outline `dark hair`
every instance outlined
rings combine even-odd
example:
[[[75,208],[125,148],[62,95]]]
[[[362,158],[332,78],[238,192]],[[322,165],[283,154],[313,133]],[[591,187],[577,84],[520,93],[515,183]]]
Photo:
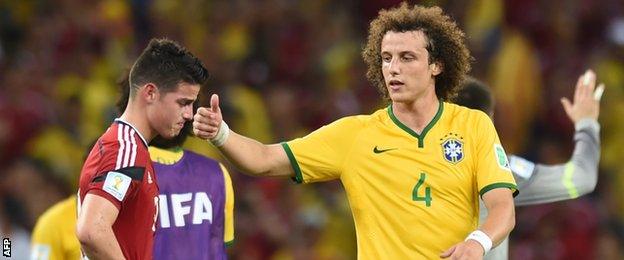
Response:
[[[172,138],[167,139],[157,136],[150,141],[150,145],[153,146],[166,149],[176,147],[182,146],[186,139],[187,139],[188,135],[192,133],[192,121],[185,121],[184,125],[179,134]],[[129,100],[130,92],[129,84],[128,71],[126,71],[123,75],[117,82],[119,87],[120,97],[116,104],[116,108],[120,116],[124,111],[127,106]],[[194,102],[193,107],[194,112],[197,110],[199,102]]]
[[[119,88],[119,98],[116,103],[117,113],[118,111],[118,116],[122,115],[124,112],[126,108],[129,101],[130,90],[129,83],[129,73],[130,73],[129,69],[126,69],[116,83]]]
[[[144,84],[151,83],[155,84],[161,91],[168,92],[175,91],[176,87],[182,82],[186,83],[203,85],[208,78],[208,73],[201,61],[179,44],[171,40],[165,39],[152,39],[142,53],[137,59],[130,71],[129,81],[130,85],[130,96],[134,96],[137,89]]]
[[[462,83],[463,87],[459,92],[455,100],[456,104],[467,107],[473,109],[478,109],[490,115],[493,111],[493,100],[491,92],[486,84],[474,78],[470,77],[466,77],[465,81]]]
[[[443,13],[439,7],[423,7],[416,5],[411,7],[404,1],[399,7],[380,11],[378,17],[370,23],[368,39],[362,55],[367,67],[367,79],[383,94],[384,98],[388,98],[388,92],[386,88],[382,72],[381,49],[381,43],[384,36],[388,31],[399,32],[422,31],[428,40],[426,48],[429,53],[429,63],[438,63],[442,68],[442,72],[436,76],[436,84],[435,89],[437,97],[446,100],[451,100],[456,94],[465,75],[470,69],[471,56],[465,44],[465,35],[451,18]]]

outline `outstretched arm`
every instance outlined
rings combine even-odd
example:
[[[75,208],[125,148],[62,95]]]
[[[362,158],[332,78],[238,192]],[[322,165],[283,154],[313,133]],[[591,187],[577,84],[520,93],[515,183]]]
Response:
[[[195,135],[203,139],[210,140],[232,164],[240,170],[250,175],[263,176],[294,176],[294,171],[291,166],[287,155],[282,146],[278,144],[266,145],[254,140],[238,134],[230,130],[223,120],[219,104],[219,100],[217,94],[211,95],[210,108],[199,108],[194,117],[193,127],[193,131]]]
[[[554,165],[534,164],[519,157],[510,156],[510,162],[519,188],[522,192],[515,198],[516,205],[531,205],[577,198],[593,191],[597,182],[598,166],[600,155],[600,144],[599,133],[600,127],[597,121],[599,113],[599,103],[604,87],[601,83],[595,91],[595,74],[590,70],[579,78],[576,86],[573,104],[566,98],[562,98],[563,108],[570,119],[575,125],[576,132],[574,136],[575,144],[573,155],[567,163]]]

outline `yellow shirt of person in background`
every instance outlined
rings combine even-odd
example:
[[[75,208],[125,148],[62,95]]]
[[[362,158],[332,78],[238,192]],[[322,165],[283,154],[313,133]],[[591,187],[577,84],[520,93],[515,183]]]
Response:
[[[80,244],[76,237],[77,200],[75,194],[56,204],[41,215],[36,224],[33,231],[32,237],[31,260],[48,260],[81,259]]]

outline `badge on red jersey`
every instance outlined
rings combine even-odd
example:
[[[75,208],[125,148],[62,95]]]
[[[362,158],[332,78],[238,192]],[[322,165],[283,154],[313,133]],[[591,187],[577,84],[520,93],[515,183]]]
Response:
[[[126,194],[131,182],[131,178],[128,176],[118,172],[111,171],[107,173],[107,176],[103,185],[103,190],[107,192],[120,201],[122,201]]]

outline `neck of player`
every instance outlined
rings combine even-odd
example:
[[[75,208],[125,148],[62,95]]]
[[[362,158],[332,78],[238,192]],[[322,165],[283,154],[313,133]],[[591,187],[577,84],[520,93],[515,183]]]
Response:
[[[405,125],[412,129],[415,133],[420,134],[425,127],[429,124],[436,114],[438,110],[441,101],[439,101],[434,90],[412,101],[408,102],[398,102],[392,101],[393,114]]]
[[[148,122],[146,110],[142,110],[136,107],[131,103],[129,103],[124,112],[119,118],[124,121],[132,125],[145,139],[145,141],[149,143],[156,135],[155,131],[151,128]]]

